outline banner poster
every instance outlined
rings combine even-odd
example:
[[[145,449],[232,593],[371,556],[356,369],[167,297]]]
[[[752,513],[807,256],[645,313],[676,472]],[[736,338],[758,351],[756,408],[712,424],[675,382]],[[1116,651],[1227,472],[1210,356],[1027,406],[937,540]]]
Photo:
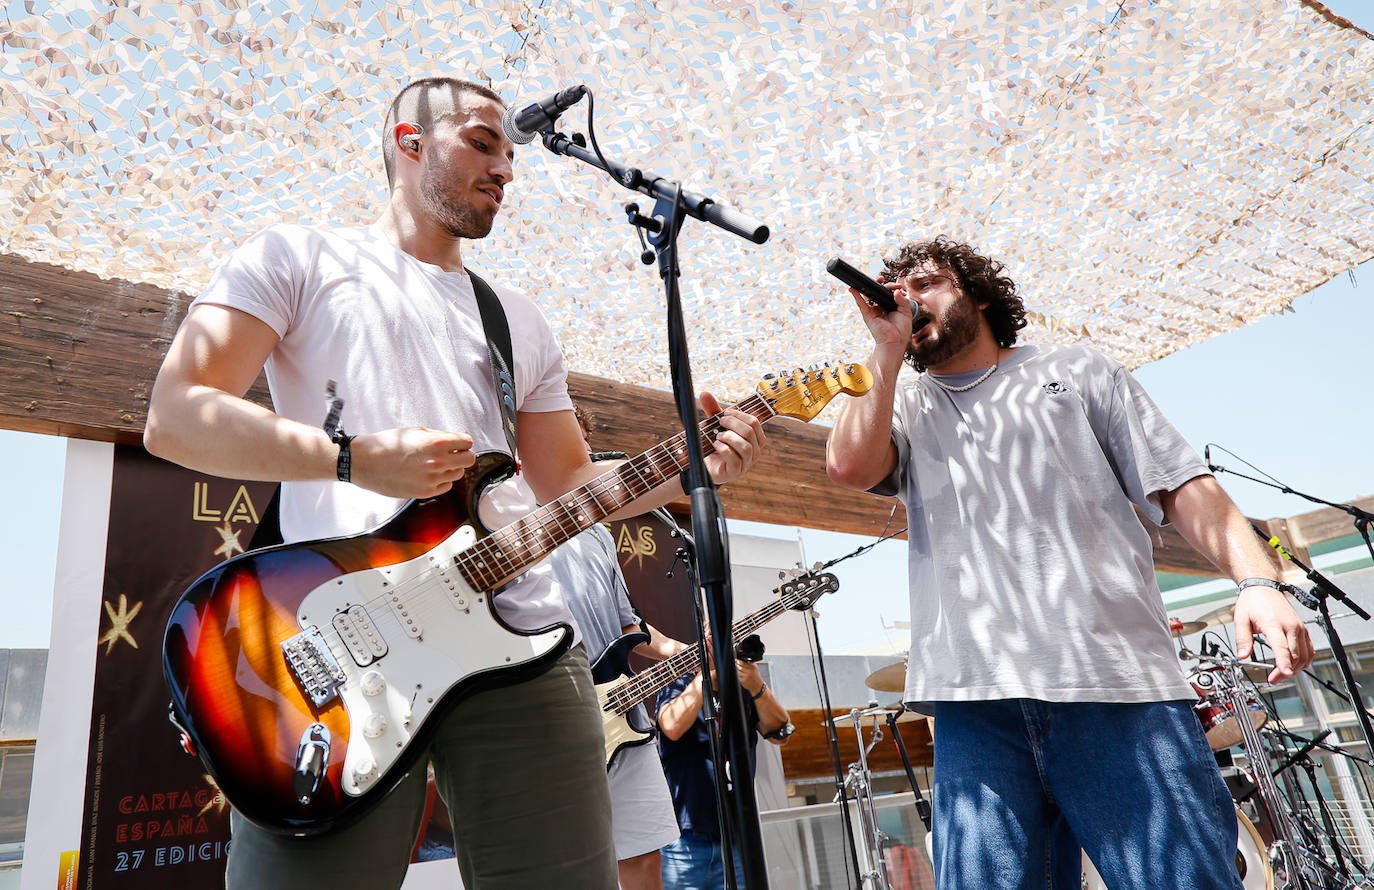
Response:
[[[689,567],[676,553],[684,546],[684,539],[673,535],[674,526],[667,523],[657,511],[606,524],[616,541],[616,551],[632,603],[642,618],[672,638],[687,642],[698,638]],[[691,535],[691,516],[670,514],[676,524]],[[652,662],[632,653],[630,661],[632,669],[639,671]]]
[[[228,480],[185,469],[153,457],[140,447],[114,446],[107,542],[100,599],[80,846],[75,855],[74,889],[81,890],[155,890],[221,886],[230,839],[227,803],[198,759],[182,751],[177,730],[167,719],[169,698],[162,667],[162,636],[170,611],[182,593],[206,570],[247,550],[275,487],[274,483]],[[681,543],[661,518],[649,514],[609,524],[633,602],[647,620],[677,639],[692,640],[696,634],[688,571],[675,554]],[[423,829],[411,857],[417,864],[405,881],[408,889],[454,885],[458,877],[453,863],[431,862],[453,857],[453,838],[443,803],[432,793]]]
[[[245,483],[194,473],[155,458],[139,447],[116,446],[96,659],[77,888],[155,890],[221,886],[229,836],[227,805],[199,760],[182,751],[177,730],[168,722],[169,694],[163,677],[161,651],[163,629],[174,602],[197,577],[220,561],[245,551],[275,484]]]

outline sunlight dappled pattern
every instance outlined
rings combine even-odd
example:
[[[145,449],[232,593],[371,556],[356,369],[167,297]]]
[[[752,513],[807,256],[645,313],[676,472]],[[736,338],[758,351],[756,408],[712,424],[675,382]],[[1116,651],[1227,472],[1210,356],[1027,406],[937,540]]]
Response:
[[[866,355],[868,339],[845,294],[824,272],[825,259],[838,253],[875,272],[879,255],[907,237],[946,232],[1006,259],[1032,310],[1031,338],[1043,342],[1090,341],[1132,367],[1286,307],[1294,298],[1373,255],[1374,40],[1310,2],[1201,0],[892,3],[887,0],[742,0],[384,3],[371,0],[76,3],[69,0],[7,0],[0,35],[0,252],[194,293],[229,247],[275,220],[356,224],[371,221],[384,195],[379,156],[381,110],[404,81],[438,72],[487,81],[509,99],[545,95],[568,83],[585,82],[595,91],[597,134],[607,154],[735,206],[772,227],[772,241],[757,247],[690,219],[682,237],[684,298],[692,339],[697,382],[736,398],[747,393],[759,369]],[[518,152],[517,179],[493,238],[468,249],[474,266],[527,289],[547,311],[576,370],[658,387],[667,385],[661,290],[655,269],[643,268],[621,205],[636,197],[581,163],[547,154],[536,144]],[[585,103],[562,118],[565,131],[585,132]]]

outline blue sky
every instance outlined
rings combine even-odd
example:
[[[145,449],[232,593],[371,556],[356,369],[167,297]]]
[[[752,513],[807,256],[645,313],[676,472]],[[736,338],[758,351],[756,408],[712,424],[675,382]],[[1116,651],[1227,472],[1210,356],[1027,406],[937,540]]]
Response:
[[[1137,377],[1198,452],[1211,443],[1213,463],[1254,476],[1269,474],[1290,488],[1338,503],[1374,494],[1374,425],[1371,421],[1370,335],[1374,330],[1374,265],[1372,261],[1296,300],[1292,312],[1270,318],[1174,354],[1137,370]],[[0,512],[0,603],[0,648],[47,647],[65,447],[63,439],[0,430],[0,491],[9,509]],[[906,638],[891,622],[906,619],[905,542],[888,542],[861,557],[845,561],[836,569],[842,592],[818,604],[823,645],[833,654]],[[1217,477],[1246,514],[1259,518],[1296,515],[1319,506],[1224,472]],[[870,543],[869,539],[803,529],[801,536],[807,562],[828,561]],[[1327,5],[1367,30],[1374,30],[1374,0],[1348,0]],[[796,529],[731,523],[734,530],[792,538]]]

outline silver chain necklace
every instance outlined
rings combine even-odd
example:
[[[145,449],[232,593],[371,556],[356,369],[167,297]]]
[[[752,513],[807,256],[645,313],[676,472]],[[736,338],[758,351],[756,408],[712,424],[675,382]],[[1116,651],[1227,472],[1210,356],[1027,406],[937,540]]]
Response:
[[[947,391],[953,393],[964,392],[973,389],[986,380],[997,370],[998,364],[994,363],[982,374],[970,383],[956,386],[945,383],[932,373],[927,375],[930,380],[937,385]]]

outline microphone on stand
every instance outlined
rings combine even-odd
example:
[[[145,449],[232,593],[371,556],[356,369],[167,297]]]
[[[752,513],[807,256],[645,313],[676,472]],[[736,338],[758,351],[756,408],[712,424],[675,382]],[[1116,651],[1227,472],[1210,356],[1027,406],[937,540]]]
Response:
[[[1209,471],[1214,473],[1217,472],[1224,471],[1224,468],[1213,464],[1210,458],[1210,444],[1204,445],[1204,461]]]
[[[587,94],[587,87],[581,83],[562,90],[552,96],[508,107],[502,118],[502,129],[508,139],[515,144],[528,144],[541,133],[552,129],[556,120],[562,113],[576,104]]]

